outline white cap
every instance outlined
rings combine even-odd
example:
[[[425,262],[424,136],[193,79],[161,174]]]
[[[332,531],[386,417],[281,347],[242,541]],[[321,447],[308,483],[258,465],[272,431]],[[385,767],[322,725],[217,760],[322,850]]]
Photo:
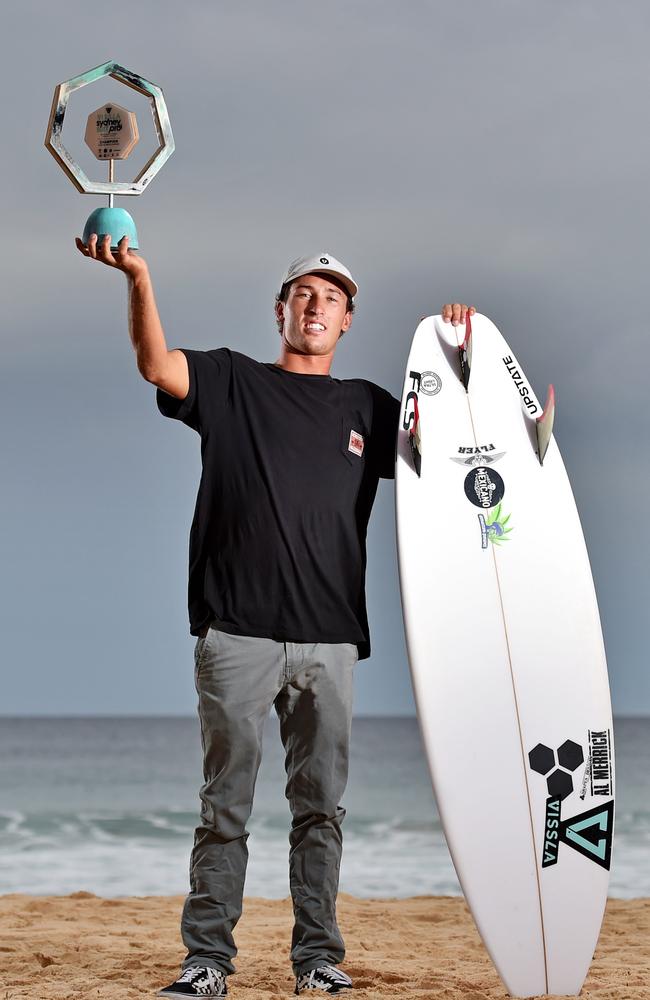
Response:
[[[349,270],[339,261],[328,252],[324,252],[311,256],[298,258],[291,262],[281,284],[283,286],[301,276],[312,273],[330,274],[339,279],[353,299],[358,294],[358,287]]]

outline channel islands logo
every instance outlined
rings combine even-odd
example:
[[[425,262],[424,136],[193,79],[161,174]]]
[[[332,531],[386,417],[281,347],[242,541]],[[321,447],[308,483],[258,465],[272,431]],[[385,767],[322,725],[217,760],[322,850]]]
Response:
[[[529,763],[532,770],[546,777],[549,795],[558,797],[562,800],[574,791],[572,774],[584,761],[584,755],[582,747],[572,740],[566,740],[556,751],[540,743],[529,752]]]

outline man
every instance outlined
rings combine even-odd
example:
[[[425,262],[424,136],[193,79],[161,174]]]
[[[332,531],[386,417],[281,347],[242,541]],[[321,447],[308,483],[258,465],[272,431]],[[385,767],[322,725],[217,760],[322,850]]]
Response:
[[[380,477],[392,478],[399,402],[382,388],[361,379],[339,381],[329,375],[338,340],[351,326],[357,286],[348,269],[327,252],[294,261],[285,274],[276,301],[276,319],[282,342],[277,362],[263,364],[228,349],[208,351],[168,350],[145,259],[129,251],[126,237],[112,254],[109,239],[91,238],[87,247],[77,240],[81,253],[125,272],[129,283],[129,327],[140,373],[158,388],[157,401],[163,415],[181,420],[201,434],[203,468],[190,539],[189,605],[191,632],[196,635],[195,666],[204,761],[200,824],[196,830],[190,868],[190,888],[180,924],[187,953],[179,979],[158,994],[167,997],[223,997],[236,952],[232,933],[241,913],[247,856],[246,831],[261,754],[263,726],[274,705],[286,754],[287,794],[291,810],[290,884],[295,918],[291,954],[297,993],[315,990],[335,994],[353,986],[349,977],[337,967],[346,953],[335,916],[344,811],[339,805],[347,779],[354,665],[370,648],[365,604],[366,528]],[[446,306],[443,314],[455,324],[464,319],[466,306]]]

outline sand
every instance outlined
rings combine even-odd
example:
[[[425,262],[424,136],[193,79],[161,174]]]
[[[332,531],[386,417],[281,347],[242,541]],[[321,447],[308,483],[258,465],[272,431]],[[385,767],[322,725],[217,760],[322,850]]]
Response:
[[[106,899],[85,892],[59,897],[37,897],[13,894],[0,897],[0,1000],[19,998],[118,1000],[148,996],[175,978],[183,955],[178,926],[182,897],[157,897]],[[405,1000],[483,1000],[506,997],[462,899],[451,897],[419,897],[403,900],[370,900],[339,896],[339,921],[346,939],[347,957],[343,967],[355,981],[355,1000],[396,996]],[[648,1000],[650,993],[650,899],[609,900],[598,950],[581,996],[587,1000]],[[292,911],[289,900],[249,899],[237,930],[239,974],[229,979],[229,995],[235,1000],[265,1000],[291,996],[294,984],[287,956]]]

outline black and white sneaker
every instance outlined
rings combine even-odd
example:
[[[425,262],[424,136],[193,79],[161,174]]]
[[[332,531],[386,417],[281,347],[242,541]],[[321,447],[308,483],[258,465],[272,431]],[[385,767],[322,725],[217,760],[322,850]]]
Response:
[[[349,976],[335,966],[329,965],[323,965],[297,976],[295,994],[313,990],[319,990],[325,993],[334,994],[352,988],[352,981]]]
[[[190,966],[182,974],[177,981],[158,991],[157,996],[187,998],[197,997],[218,998],[225,997],[227,993],[226,976],[220,970],[208,967]]]

